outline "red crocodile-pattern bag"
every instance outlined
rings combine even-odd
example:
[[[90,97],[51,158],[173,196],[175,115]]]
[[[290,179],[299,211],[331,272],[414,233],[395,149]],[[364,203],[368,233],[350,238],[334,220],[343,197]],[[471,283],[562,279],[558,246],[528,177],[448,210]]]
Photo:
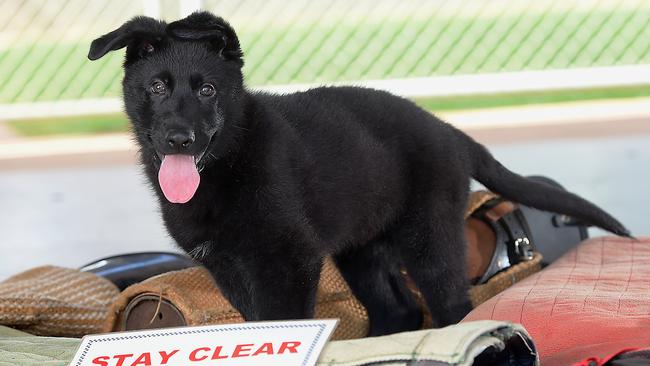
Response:
[[[511,321],[523,324],[533,338],[539,350],[542,364],[546,366],[560,365],[565,366],[592,357],[602,358],[622,349],[635,347],[646,348],[650,345],[650,238],[644,238],[637,241],[615,237],[604,237],[587,240],[546,268],[487,301],[472,311],[463,321],[490,319]]]

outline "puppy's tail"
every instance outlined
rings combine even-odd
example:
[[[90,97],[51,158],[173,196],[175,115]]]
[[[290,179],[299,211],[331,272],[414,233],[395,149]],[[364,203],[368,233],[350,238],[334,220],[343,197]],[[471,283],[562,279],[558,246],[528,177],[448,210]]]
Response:
[[[496,160],[485,148],[466,135],[461,134],[468,149],[472,163],[472,176],[490,190],[508,199],[539,209],[571,216],[591,225],[597,226],[620,236],[631,237],[630,232],[617,220],[600,208],[574,194],[544,183],[528,179],[509,170]]]

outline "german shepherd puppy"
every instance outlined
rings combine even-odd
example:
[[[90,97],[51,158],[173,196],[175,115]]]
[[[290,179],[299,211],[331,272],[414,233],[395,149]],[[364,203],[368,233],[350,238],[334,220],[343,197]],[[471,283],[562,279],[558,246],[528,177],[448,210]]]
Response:
[[[140,148],[145,172],[158,195],[166,228],[183,250],[193,254],[211,272],[224,295],[248,320],[311,318],[314,314],[315,294],[324,257],[332,256],[351,288],[369,312],[371,336],[420,328],[420,309],[406,287],[399,269],[405,268],[421,290],[437,327],[458,322],[470,309],[465,266],[464,211],[472,177],[506,198],[540,209],[567,214],[622,236],[630,235],[626,228],[604,211],[574,194],[522,177],[502,166],[485,148],[460,131],[407,100],[382,91],[353,87],[323,87],[284,96],[250,91],[244,85],[242,73],[243,57],[235,31],[225,20],[206,12],[199,12],[169,24],[146,17],[136,17],[92,42],[88,57],[93,61],[112,51],[126,47],[123,86],[124,103]]]

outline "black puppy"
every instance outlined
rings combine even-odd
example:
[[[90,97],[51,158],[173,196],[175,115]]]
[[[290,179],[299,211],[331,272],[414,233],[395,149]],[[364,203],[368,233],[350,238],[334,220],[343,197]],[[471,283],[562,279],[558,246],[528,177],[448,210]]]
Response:
[[[630,233],[610,215],[576,195],[524,178],[504,168],[482,145],[408,101],[381,91],[350,87],[325,87],[288,95],[273,95],[248,91],[242,83],[242,54],[236,34],[226,21],[203,11],[169,24],[140,16],[92,42],[88,58],[94,60],[126,46],[123,87],[126,110],[140,146],[143,166],[159,197],[164,220],[170,234],[184,250],[194,254],[210,270],[224,294],[247,320],[312,318],[319,273],[325,257],[332,256],[355,293],[369,311],[372,336],[420,327],[420,310],[403,282],[400,270],[404,266],[420,288],[438,327],[458,322],[470,309],[464,265],[463,214],[472,177],[505,197],[540,209],[571,215],[622,236]]]

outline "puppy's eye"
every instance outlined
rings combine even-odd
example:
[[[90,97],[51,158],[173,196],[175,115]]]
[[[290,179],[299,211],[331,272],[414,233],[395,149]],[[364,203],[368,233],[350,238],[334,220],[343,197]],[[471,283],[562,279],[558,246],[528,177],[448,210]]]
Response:
[[[144,43],[142,46],[142,48],[146,53],[150,53],[154,51],[154,46],[152,44],[148,43]]]
[[[155,81],[151,86],[151,92],[155,94],[164,94],[166,91],[166,86],[163,82],[159,81]]]
[[[209,84],[203,84],[200,89],[199,92],[201,96],[209,97],[215,94],[215,89],[213,85]]]

